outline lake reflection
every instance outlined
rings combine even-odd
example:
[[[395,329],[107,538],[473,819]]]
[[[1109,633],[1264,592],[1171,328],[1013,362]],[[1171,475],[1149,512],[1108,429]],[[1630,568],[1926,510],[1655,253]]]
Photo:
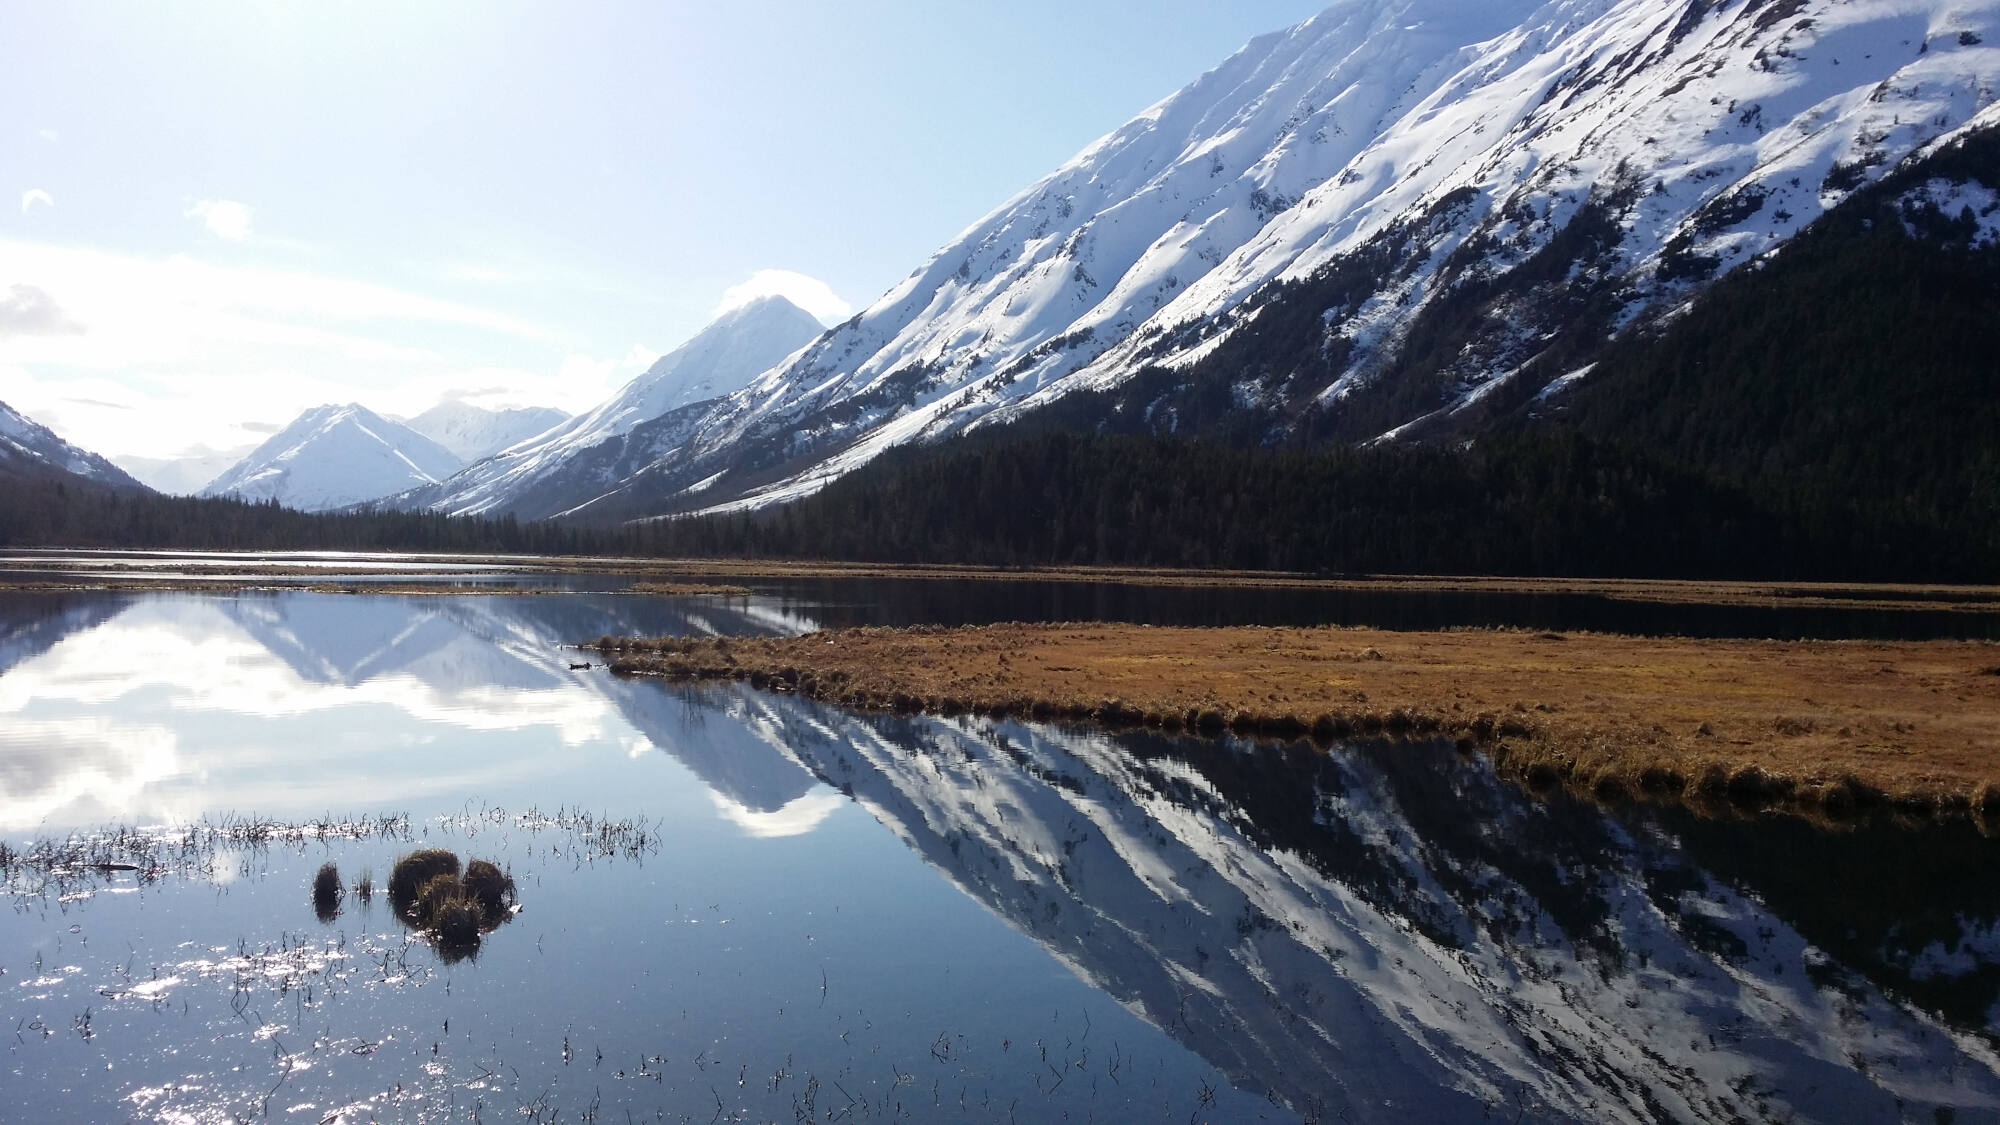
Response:
[[[408,810],[415,835],[496,854],[520,877],[527,911],[466,965],[443,967],[384,916],[349,907],[336,957],[302,890],[322,857],[384,869],[397,847],[371,840],[255,851],[216,870],[138,885],[10,871],[14,912],[0,923],[0,1016],[57,1030],[14,1043],[0,1117],[89,1103],[88,1117],[469,1119],[492,1112],[713,1119],[1188,1120],[1991,1120],[2000,1114],[2000,851],[1965,826],[1823,834],[1796,821],[1713,822],[1528,797],[1444,746],[1361,744],[1331,752],[979,720],[863,715],[736,686],[693,689],[574,670],[559,644],[608,632],[770,631],[799,624],[757,604],[593,596],[415,599],[298,594],[235,597],[41,598],[6,602],[0,641],[0,835],[252,811],[281,817]],[[579,859],[579,841],[525,826],[512,810],[565,806],[654,818],[655,849],[636,860]],[[325,952],[324,963],[243,1018],[243,982],[182,951],[243,944]],[[422,971],[374,973],[398,957]]]

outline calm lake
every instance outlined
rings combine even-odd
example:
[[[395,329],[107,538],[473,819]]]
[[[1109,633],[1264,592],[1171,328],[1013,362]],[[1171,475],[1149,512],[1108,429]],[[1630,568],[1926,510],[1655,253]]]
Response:
[[[587,590],[532,596],[0,594],[0,838],[9,848],[0,931],[0,1120],[341,1121],[2000,1121],[2000,845],[1963,824],[1821,831],[1793,818],[1705,821],[1674,810],[1601,807],[1523,793],[1448,746],[1364,742],[1333,749],[1127,734],[1027,723],[854,714],[785,695],[614,678],[562,645],[611,633],[775,633],[854,621],[975,620],[1069,594],[1025,587],[898,592],[855,584],[774,588],[748,600],[676,599]],[[443,955],[397,921],[381,893],[319,917],[309,884],[328,861],[349,885],[420,846],[496,861],[515,877],[520,909],[465,955]],[[1007,616],[1175,617],[1146,600],[1198,594],[1122,593]],[[1799,620],[1808,634],[1860,628],[1831,615]]]

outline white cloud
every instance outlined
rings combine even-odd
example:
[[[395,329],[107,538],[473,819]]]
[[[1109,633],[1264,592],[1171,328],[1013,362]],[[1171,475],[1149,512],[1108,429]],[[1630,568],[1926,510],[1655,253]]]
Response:
[[[47,291],[31,285],[17,284],[11,286],[6,296],[0,298],[0,340],[12,336],[80,334],[84,328],[68,317]]]
[[[187,216],[200,219],[212,234],[231,242],[242,242],[248,239],[251,233],[252,210],[248,205],[235,201],[215,199],[197,202],[185,212]]]
[[[57,130],[50,128],[37,129],[37,134],[44,142],[55,143],[60,140],[60,134]]]
[[[848,317],[853,311],[852,305],[838,295],[823,281],[794,271],[775,269],[758,270],[746,281],[728,289],[715,311],[718,316],[747,304],[761,297],[775,295],[784,297],[823,322],[837,322]]]
[[[38,204],[53,208],[55,204],[52,196],[46,190],[35,188],[23,192],[21,199],[21,211],[25,214]]]

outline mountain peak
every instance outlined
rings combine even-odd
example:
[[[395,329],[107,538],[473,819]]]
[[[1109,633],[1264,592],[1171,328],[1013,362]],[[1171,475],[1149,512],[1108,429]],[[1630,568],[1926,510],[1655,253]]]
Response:
[[[756,296],[720,312],[711,323],[737,322],[758,317],[776,315],[798,315],[811,318],[811,314],[781,294],[769,293]]]
[[[689,348],[714,335],[773,334],[788,340],[803,336],[808,340],[825,332],[825,326],[813,315],[780,294],[764,294],[720,313],[676,352]]]
[[[328,510],[373,500],[414,487],[439,482],[462,468],[462,460],[439,444],[401,424],[384,418],[357,402],[312,406],[200,491],[202,496],[232,496],[252,500],[275,499],[286,506],[309,511]]]
[[[624,445],[635,430],[736,392],[784,363],[827,331],[816,318],[779,294],[766,294],[724,312],[681,345],[659,359],[608,402],[468,470],[441,488],[426,488],[398,499],[397,503],[433,505],[458,515],[509,511],[533,519],[556,514],[589,500],[603,490],[602,470],[564,471],[563,463],[595,447],[620,447],[611,454],[614,460],[625,456]]]

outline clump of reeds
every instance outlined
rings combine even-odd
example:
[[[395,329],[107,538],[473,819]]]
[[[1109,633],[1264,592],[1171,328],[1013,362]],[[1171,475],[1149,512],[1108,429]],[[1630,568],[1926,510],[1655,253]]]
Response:
[[[477,946],[487,919],[478,901],[462,896],[443,899],[436,907],[431,920],[431,928],[441,946],[462,948]]]
[[[497,923],[504,915],[515,890],[514,880],[491,861],[475,859],[468,862],[464,872],[463,885],[468,895],[479,904],[489,922]]]
[[[458,857],[448,849],[424,848],[407,854],[398,859],[392,870],[388,885],[389,900],[398,915],[409,917],[418,903],[420,894],[426,884],[439,875],[457,876],[460,869]]]
[[[314,878],[312,894],[316,914],[322,922],[330,922],[337,916],[343,892],[340,876],[336,864],[330,861],[321,865]]]
[[[428,880],[420,891],[411,910],[407,912],[411,920],[421,926],[430,927],[447,903],[467,899],[464,885],[456,874],[441,873]]]
[[[461,877],[458,856],[444,849],[424,849],[399,858],[390,880],[390,895],[398,916],[412,926],[426,931],[433,937],[440,955],[451,962],[476,953],[481,936],[510,917],[515,881],[490,860],[469,860]]]
[[[359,901],[366,903],[371,901],[374,891],[374,886],[372,878],[372,870],[364,869],[363,873],[354,886],[353,892]]]

